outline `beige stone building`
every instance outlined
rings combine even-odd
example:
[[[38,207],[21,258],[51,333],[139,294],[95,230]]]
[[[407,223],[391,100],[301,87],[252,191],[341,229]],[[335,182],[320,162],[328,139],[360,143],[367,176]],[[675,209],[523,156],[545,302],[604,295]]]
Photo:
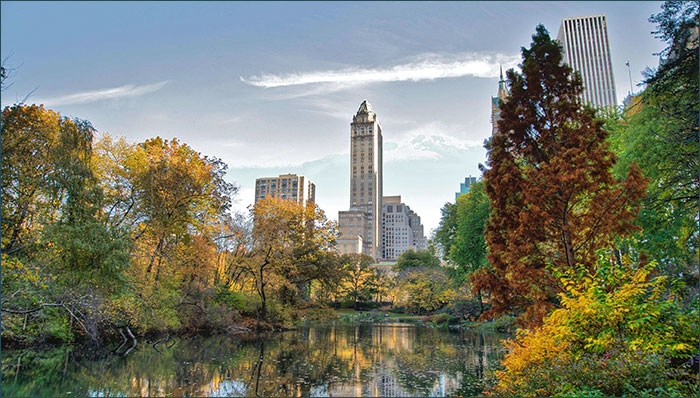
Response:
[[[382,152],[383,147],[381,126],[376,114],[369,103],[365,99],[360,106],[351,124],[350,135],[350,167],[351,171],[350,186],[350,210],[339,212],[339,225],[340,235],[338,247],[341,253],[363,253],[377,259],[381,258],[382,254],[381,244],[382,236],[382,189],[383,185],[382,174],[383,167]]]
[[[290,200],[303,204],[308,201],[315,202],[315,185],[303,176],[298,176],[295,174],[286,174],[276,177],[256,178],[255,195],[255,203],[265,198],[274,197]]]

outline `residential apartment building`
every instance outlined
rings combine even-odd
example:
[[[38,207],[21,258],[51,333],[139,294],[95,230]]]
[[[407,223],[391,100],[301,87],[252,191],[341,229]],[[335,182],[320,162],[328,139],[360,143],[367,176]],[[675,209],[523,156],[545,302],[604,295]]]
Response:
[[[315,202],[315,184],[303,176],[298,176],[295,174],[286,174],[276,177],[256,178],[255,193],[255,203],[265,198],[274,197],[290,200],[303,204],[308,201]]]
[[[341,235],[339,239],[339,250],[343,253],[357,253],[357,248],[361,247],[361,252],[378,260],[382,253],[381,248],[382,226],[381,222],[382,210],[383,165],[382,154],[383,147],[381,126],[376,114],[369,103],[365,100],[361,104],[350,125],[350,167],[351,171],[350,186],[350,210],[339,212],[339,228]]]
[[[563,60],[576,71],[580,73],[584,86],[584,90],[581,96],[582,101],[598,108],[613,107],[617,105],[608,33],[606,19],[606,15],[600,15],[565,18],[561,23],[557,38],[563,48]]]
[[[427,240],[424,235],[424,228],[420,221],[420,217],[405,204],[401,200],[401,196],[388,196],[383,198],[382,224],[384,232],[382,240],[382,245],[383,251],[382,256],[384,260],[394,261],[404,252],[408,250],[418,251],[427,249]]]

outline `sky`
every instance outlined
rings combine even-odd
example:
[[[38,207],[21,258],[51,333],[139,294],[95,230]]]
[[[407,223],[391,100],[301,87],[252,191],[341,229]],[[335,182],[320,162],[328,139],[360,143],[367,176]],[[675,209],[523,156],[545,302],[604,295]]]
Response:
[[[453,200],[465,176],[480,176],[478,165],[487,159],[483,141],[491,135],[490,98],[496,95],[500,68],[518,67],[521,47],[529,47],[537,24],[542,23],[555,38],[563,17],[606,14],[618,104],[630,92],[630,77],[625,63],[629,60],[633,89],[638,92],[644,68],[658,66],[658,53],[665,45],[650,33],[656,28],[648,22],[649,16],[660,11],[660,2],[197,2],[1,2],[1,55],[4,65],[14,68],[10,88],[1,94],[3,108],[29,96],[27,103],[40,103],[67,116],[90,120],[99,131],[137,143],[152,137],[177,138],[203,154],[220,158],[229,166],[227,179],[240,187],[233,207],[243,212],[254,200],[254,179],[292,173],[305,176],[316,184],[317,203],[332,220],[349,207],[350,171],[350,124],[362,101],[368,99],[381,121],[384,144],[384,195],[401,195],[404,202],[420,215],[427,232],[439,226],[441,206]]]

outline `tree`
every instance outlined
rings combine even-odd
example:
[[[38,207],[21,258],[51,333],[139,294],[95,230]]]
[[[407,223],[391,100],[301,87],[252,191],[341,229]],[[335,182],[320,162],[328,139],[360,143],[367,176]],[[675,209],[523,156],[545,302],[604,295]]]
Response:
[[[431,312],[441,308],[454,298],[454,291],[451,289],[447,272],[442,267],[415,267],[402,270],[397,276],[396,297],[398,304],[413,312]]]
[[[457,198],[456,211],[456,226],[454,234],[453,244],[448,248],[447,258],[454,267],[451,273],[454,279],[460,284],[464,284],[474,272],[488,265],[486,257],[486,243],[484,235],[485,229],[490,213],[490,205],[483,180],[471,185],[470,192]],[[481,289],[474,289],[482,309],[483,310]]]
[[[425,267],[440,267],[440,261],[434,251],[426,250],[422,251],[406,250],[397,258],[397,262],[394,266],[395,271],[400,271],[412,268]]]
[[[58,189],[56,172],[58,159],[60,155],[58,148],[61,141],[61,128],[65,121],[55,112],[36,105],[16,105],[3,109],[1,130],[2,138],[2,163],[1,167],[2,195],[2,231],[3,243],[2,252],[10,254],[20,251],[27,254],[32,252],[28,249],[29,239],[36,239],[36,235],[32,234],[33,230],[56,220],[64,192]]]
[[[454,235],[457,227],[456,220],[456,203],[447,202],[441,209],[441,220],[439,226],[435,231],[435,235],[434,239],[437,244],[442,250],[442,256],[444,260],[448,260],[449,249],[454,243]]]
[[[492,214],[486,230],[490,268],[482,268],[474,278],[475,288],[491,291],[492,308],[483,316],[488,317],[516,309],[526,310],[519,318],[523,325],[536,325],[556,303],[557,294],[562,288],[554,276],[558,272],[575,272],[591,276],[595,275],[599,249],[612,249],[614,237],[626,235],[636,230],[633,221],[639,209],[638,201],[643,196],[646,182],[636,165],[631,167],[625,181],[615,180],[610,171],[616,160],[605,141],[608,133],[603,129],[603,121],[595,117],[595,109],[582,105],[578,95],[582,92],[581,77],[562,61],[562,47],[550,38],[544,26],[538,25],[530,49],[522,48],[522,74],[512,69],[507,72],[511,95],[504,101],[500,101],[501,112],[497,131],[487,144],[489,168],[484,172],[486,188],[492,207]]]
[[[361,254],[346,254],[341,256],[340,262],[346,274],[346,279],[343,290],[344,294],[352,299],[354,304],[354,308],[358,309],[360,303],[366,302],[371,300],[373,294],[376,293],[379,276],[378,271],[371,266],[374,262],[373,258],[369,256]]]
[[[227,271],[232,280],[239,280],[234,275],[240,270],[251,283],[261,301],[260,316],[263,321],[267,315],[267,310],[270,293],[276,293],[278,298],[289,299],[291,293],[299,293],[300,286],[316,281],[322,281],[327,278],[333,279],[332,273],[337,272],[338,266],[326,253],[333,249],[338,229],[313,202],[302,204],[278,198],[268,198],[257,202],[252,211],[252,230],[242,236]]]
[[[700,110],[698,103],[698,39],[697,34],[698,24],[698,3],[670,1],[662,5],[662,12],[651,17],[650,21],[657,24],[656,36],[667,42],[669,46],[661,53],[662,59],[658,71],[647,71],[647,87],[624,112],[621,119],[615,117],[608,121],[611,128],[610,142],[620,159],[615,170],[617,175],[624,175],[632,164],[638,164],[650,181],[637,224],[642,228],[635,236],[634,247],[645,252],[660,263],[660,270],[669,275],[684,277],[689,285],[697,286],[698,232],[698,202],[697,193],[700,188],[698,172],[698,114]]]

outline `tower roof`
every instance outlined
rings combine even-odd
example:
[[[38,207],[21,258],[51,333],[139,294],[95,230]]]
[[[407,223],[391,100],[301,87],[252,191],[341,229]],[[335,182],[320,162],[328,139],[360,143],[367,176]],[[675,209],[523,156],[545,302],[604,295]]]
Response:
[[[358,110],[357,114],[364,113],[368,114],[371,113],[375,113],[372,107],[367,100],[364,100],[361,104]]]

